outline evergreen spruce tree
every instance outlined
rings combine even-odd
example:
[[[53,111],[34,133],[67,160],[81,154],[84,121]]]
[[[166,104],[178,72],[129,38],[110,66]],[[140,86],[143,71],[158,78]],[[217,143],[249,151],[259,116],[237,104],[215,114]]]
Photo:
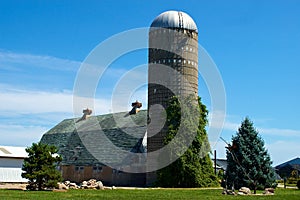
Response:
[[[26,148],[26,152],[28,153],[28,157],[24,159],[22,170],[25,171],[22,175],[22,177],[28,179],[28,184],[27,189],[32,190],[42,190],[46,188],[52,188],[56,187],[58,182],[62,180],[61,174],[56,168],[56,164],[62,160],[61,156],[55,155],[58,151],[55,146],[45,144],[38,142],[40,143],[33,143],[31,147]]]
[[[158,171],[157,175],[158,185],[164,187],[205,187],[218,185],[217,178],[214,173],[213,169],[212,162],[209,156],[210,146],[205,128],[208,122],[207,117],[208,112],[205,105],[202,104],[199,96],[196,100],[191,96],[184,100],[185,104],[184,105],[180,104],[178,98],[174,97],[170,100],[168,108],[166,109],[168,130],[165,139],[165,144],[167,144],[174,139],[180,127],[185,130],[184,137],[180,138],[175,141],[176,146],[172,148],[171,153],[180,155],[183,153],[177,160],[168,166]],[[193,137],[193,142],[184,153],[181,150],[186,143],[184,142],[187,137]],[[188,133],[196,131],[197,132],[196,136]],[[183,108],[186,112],[181,112]],[[180,116],[184,113],[184,117]]]
[[[248,187],[256,192],[257,189],[263,189],[267,187],[276,187],[275,176],[275,172],[271,166],[272,162],[268,153],[264,146],[264,142],[255,129],[252,123],[248,117],[242,122],[242,123],[236,135],[232,139],[232,145],[228,147],[227,152],[227,158],[228,164],[226,174],[227,187],[232,188],[238,189],[241,187]]]

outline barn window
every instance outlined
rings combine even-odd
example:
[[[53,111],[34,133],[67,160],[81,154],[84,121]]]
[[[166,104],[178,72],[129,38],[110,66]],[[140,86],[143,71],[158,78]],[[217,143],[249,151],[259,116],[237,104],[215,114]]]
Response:
[[[75,166],[75,171],[79,172],[83,172],[84,171],[84,167],[82,166]]]
[[[93,169],[94,172],[102,172],[103,168],[102,166],[94,166]]]

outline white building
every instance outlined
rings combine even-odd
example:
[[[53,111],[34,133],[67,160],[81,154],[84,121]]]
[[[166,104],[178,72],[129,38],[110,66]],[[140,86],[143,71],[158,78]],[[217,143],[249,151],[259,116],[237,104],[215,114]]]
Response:
[[[13,183],[14,182],[27,182],[28,180],[21,177],[22,169],[22,165],[24,160],[27,156],[26,150],[25,152],[26,147],[18,147],[4,146],[0,146],[0,183],[3,182],[9,182]]]

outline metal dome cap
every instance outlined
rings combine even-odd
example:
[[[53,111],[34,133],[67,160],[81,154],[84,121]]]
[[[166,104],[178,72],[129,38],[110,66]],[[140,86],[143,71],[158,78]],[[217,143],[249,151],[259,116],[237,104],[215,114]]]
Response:
[[[170,10],[172,11],[167,11],[162,13],[154,19],[154,20],[151,25],[151,28],[177,28],[186,29],[198,32],[196,24],[192,18],[187,14],[181,11],[176,11]]]

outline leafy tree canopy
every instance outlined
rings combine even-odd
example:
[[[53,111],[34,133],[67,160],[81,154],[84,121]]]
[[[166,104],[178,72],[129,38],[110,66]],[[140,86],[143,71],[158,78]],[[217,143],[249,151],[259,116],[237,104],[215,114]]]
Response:
[[[165,187],[203,187],[214,186],[218,184],[213,169],[212,162],[209,156],[210,148],[207,135],[205,128],[208,122],[207,118],[208,112],[205,105],[201,103],[200,97],[196,98],[192,96],[189,96],[181,103],[177,97],[172,97],[166,110],[167,114],[167,120],[168,130],[165,137],[165,144],[169,144],[172,140],[173,145],[170,151],[171,154],[181,155],[177,160],[168,166],[158,171],[158,185]],[[185,149],[188,139],[192,139],[192,143],[187,149]],[[179,133],[180,131],[184,130],[184,134]],[[180,134],[177,138],[174,137]],[[186,151],[182,152],[184,148]]]

